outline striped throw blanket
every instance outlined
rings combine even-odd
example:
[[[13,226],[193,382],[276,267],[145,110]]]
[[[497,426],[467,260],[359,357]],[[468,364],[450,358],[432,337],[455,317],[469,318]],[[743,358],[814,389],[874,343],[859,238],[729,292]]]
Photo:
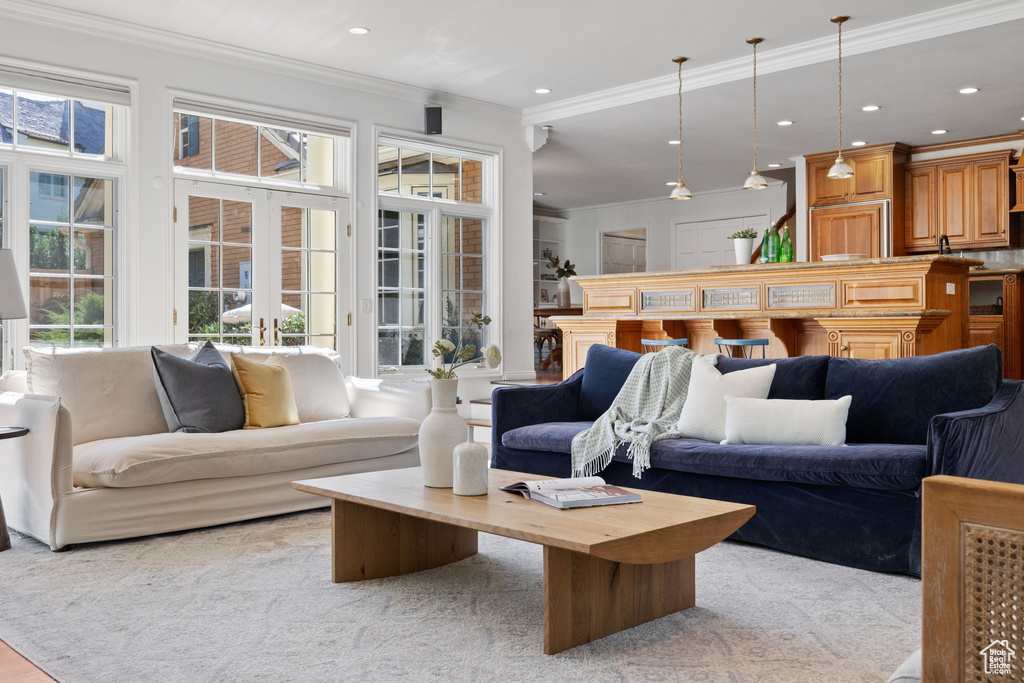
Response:
[[[644,470],[650,468],[650,449],[653,443],[661,439],[678,437],[676,426],[687,395],[693,359],[698,355],[692,350],[677,346],[669,346],[656,353],[647,353],[639,359],[608,410],[595,421],[591,428],[576,435],[571,444],[572,477],[592,476],[607,467],[620,444],[629,443],[627,455],[632,461],[634,477],[640,478]],[[719,354],[711,354],[705,357],[714,364]]]

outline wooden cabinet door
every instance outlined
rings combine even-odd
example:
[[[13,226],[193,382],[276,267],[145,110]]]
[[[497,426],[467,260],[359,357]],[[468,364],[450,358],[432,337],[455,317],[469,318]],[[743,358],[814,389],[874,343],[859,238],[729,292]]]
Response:
[[[971,163],[946,164],[937,167],[938,219],[938,234],[947,236],[951,245],[969,245],[972,240],[971,222],[973,218],[971,209],[972,201]]]
[[[1008,160],[1006,157],[989,161],[980,161],[972,163],[973,201],[972,241],[978,246],[1005,246],[1009,244],[1008,232],[1009,214],[1008,209],[1009,205]]]
[[[881,246],[884,204],[844,206],[811,210],[810,243],[810,261],[820,261],[822,255],[854,253],[867,254],[871,257],[880,257],[882,252]]]
[[[891,197],[891,185],[892,161],[890,155],[886,153],[863,156],[857,156],[848,162],[855,165],[855,174],[852,179],[851,196],[847,198],[848,202],[872,201],[885,199]]]
[[[901,357],[901,336],[900,332],[880,331],[875,332],[867,331],[861,332],[845,332],[840,335],[839,357],[870,359],[888,359]]]
[[[852,190],[852,179],[837,180],[829,179],[827,174],[835,160],[827,162],[822,161],[811,164],[808,170],[808,180],[810,184],[809,199],[809,206],[825,206],[847,202]],[[848,163],[854,168],[856,177],[856,169],[854,160],[846,159]]]
[[[936,189],[937,171],[935,167],[906,170],[905,175],[905,247],[906,251],[937,251],[937,206]]]
[[[1003,316],[999,315],[970,315],[969,320],[969,346],[982,346],[990,344],[996,344],[1005,356],[1006,352]]]

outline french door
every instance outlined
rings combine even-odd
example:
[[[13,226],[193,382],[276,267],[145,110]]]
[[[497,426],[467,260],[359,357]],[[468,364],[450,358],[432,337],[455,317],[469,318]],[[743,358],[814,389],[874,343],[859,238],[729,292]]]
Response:
[[[348,200],[344,198],[180,179],[175,181],[175,342],[210,341],[241,345],[311,345],[339,350],[347,336],[338,333],[349,317],[348,270],[348,241],[341,228],[348,215]]]

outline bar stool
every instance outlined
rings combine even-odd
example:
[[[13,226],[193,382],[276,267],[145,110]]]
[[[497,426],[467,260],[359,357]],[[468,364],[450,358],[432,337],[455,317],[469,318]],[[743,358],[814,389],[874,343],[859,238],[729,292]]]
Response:
[[[720,353],[728,356],[732,356],[733,348],[740,347],[743,358],[753,358],[753,348],[760,346],[762,353],[762,358],[765,358],[765,349],[769,342],[767,338],[753,339],[727,339],[717,338],[713,341],[718,347]],[[723,347],[727,347],[729,352],[723,351]]]
[[[683,338],[681,339],[660,339],[656,340],[648,339],[641,339],[641,343],[644,351],[644,353],[656,352],[667,346],[685,346],[688,342],[688,338]]]

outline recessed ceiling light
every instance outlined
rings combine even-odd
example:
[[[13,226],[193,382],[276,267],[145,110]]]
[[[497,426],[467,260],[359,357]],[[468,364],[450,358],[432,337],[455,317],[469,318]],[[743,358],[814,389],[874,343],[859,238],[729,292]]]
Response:
[[[364,35],[369,33],[370,29],[363,27],[353,27],[348,30],[349,33],[355,35]]]
[[[859,147],[864,146],[867,144],[865,141],[855,141],[851,143],[851,146],[855,147]]]
[[[666,186],[673,186],[677,185],[677,181],[669,181],[671,182],[666,182]]]
[[[546,196],[547,193],[545,192],[533,192],[534,196]]]
[[[863,107],[862,106],[862,111],[868,112],[872,112],[877,111],[881,108],[879,105],[867,105]]]
[[[539,89],[535,89],[535,93],[538,94],[548,94],[552,92],[550,88],[537,88]]]
[[[794,122],[790,120],[782,120],[777,123],[777,125],[782,126],[788,126],[793,125]]]
[[[770,168],[777,168],[781,167],[781,164],[777,163],[772,163],[768,164],[769,169]]]
[[[668,144],[673,145],[677,145],[681,144],[681,141],[679,140],[670,140],[668,143]]]
[[[966,87],[962,88],[957,91],[961,94],[973,94],[978,92],[980,90],[976,87]]]
[[[948,131],[944,129],[939,129],[931,131],[931,134],[935,135],[939,135],[946,134]]]

